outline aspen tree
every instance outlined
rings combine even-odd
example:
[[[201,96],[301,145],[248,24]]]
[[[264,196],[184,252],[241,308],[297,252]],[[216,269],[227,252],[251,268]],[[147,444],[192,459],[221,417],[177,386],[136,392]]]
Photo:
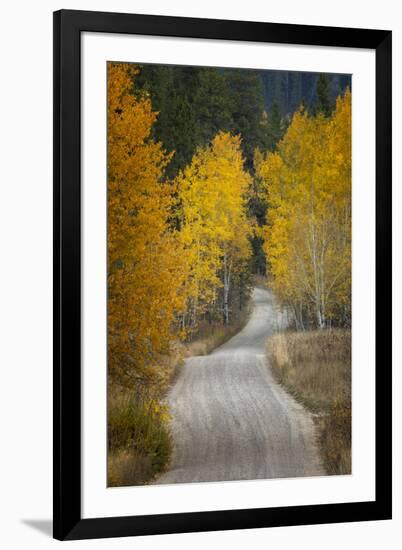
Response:
[[[153,376],[153,368],[157,365],[160,354],[168,353],[172,340],[177,337],[172,330],[176,313],[184,308],[186,301],[183,291],[187,264],[182,244],[177,232],[170,227],[169,220],[175,199],[175,188],[161,182],[170,157],[164,151],[161,144],[151,140],[150,132],[158,114],[152,111],[151,102],[145,93],[137,94],[133,88],[132,77],[137,70],[130,65],[109,63],[108,68],[108,313],[108,350],[109,372],[123,379],[129,378],[147,384]]]

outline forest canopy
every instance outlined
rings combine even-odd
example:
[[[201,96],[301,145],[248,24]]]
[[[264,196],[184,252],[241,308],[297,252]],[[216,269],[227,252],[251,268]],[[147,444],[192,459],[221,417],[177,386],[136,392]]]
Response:
[[[205,323],[229,325],[247,303],[255,274],[266,277],[280,302],[289,311],[297,329],[334,326],[350,326],[351,248],[351,93],[349,76],[307,73],[108,63],[108,314],[109,374],[123,383],[133,381],[147,386],[159,383],[161,362],[178,340],[191,340]]]

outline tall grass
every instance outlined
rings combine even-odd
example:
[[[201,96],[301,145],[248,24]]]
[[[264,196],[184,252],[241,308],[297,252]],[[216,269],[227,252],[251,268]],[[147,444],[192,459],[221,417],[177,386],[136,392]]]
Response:
[[[192,340],[185,344],[185,355],[190,356],[194,356],[207,355],[230,339],[242,329],[248,321],[250,314],[250,307],[248,303],[242,310],[237,312],[236,318],[232,320],[230,324],[226,325],[222,323],[209,323],[204,321],[199,323],[198,329]]]
[[[301,332],[287,332],[275,334],[268,339],[267,351],[275,378],[298,400],[314,413],[320,436],[320,444],[325,466],[328,474],[351,474],[351,330],[340,329]]]
[[[139,394],[122,389],[119,391],[115,388],[110,391],[108,402],[108,486],[140,485],[150,481],[167,466],[171,453],[172,444],[168,426],[169,416],[166,406],[151,398],[143,393]]]

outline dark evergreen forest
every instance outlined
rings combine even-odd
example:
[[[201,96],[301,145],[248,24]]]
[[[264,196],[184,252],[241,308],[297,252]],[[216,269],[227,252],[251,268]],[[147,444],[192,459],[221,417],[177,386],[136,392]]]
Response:
[[[351,75],[244,69],[225,69],[202,67],[157,65],[139,65],[141,71],[135,78],[136,89],[147,90],[150,94],[153,107],[160,113],[153,130],[153,137],[164,144],[167,151],[176,151],[168,170],[169,176],[174,177],[178,171],[189,163],[197,147],[206,145],[219,130],[241,135],[243,151],[248,169],[252,169],[254,149],[273,150],[285,132],[294,112],[302,105],[310,112],[314,113],[320,110],[329,116],[335,106],[336,97],[343,94],[347,87],[351,88]]]
[[[160,141],[168,152],[175,152],[166,172],[167,177],[174,178],[180,170],[189,164],[197,148],[207,145],[218,131],[230,132],[234,135],[240,134],[246,169],[253,174],[254,170],[254,150],[273,151],[289,126],[294,112],[302,107],[312,114],[322,113],[329,117],[334,109],[337,96],[343,95],[347,87],[351,88],[351,75],[264,70],[236,69],[148,64],[139,66],[139,72],[134,78],[135,89],[148,92],[154,109],[159,113],[152,130],[152,136],[156,141]],[[265,258],[259,237],[253,236],[252,240],[253,254],[253,273],[265,274]],[[249,200],[250,212],[260,226],[265,222],[266,204],[259,199],[258,187]],[[253,186],[259,186],[255,177]]]

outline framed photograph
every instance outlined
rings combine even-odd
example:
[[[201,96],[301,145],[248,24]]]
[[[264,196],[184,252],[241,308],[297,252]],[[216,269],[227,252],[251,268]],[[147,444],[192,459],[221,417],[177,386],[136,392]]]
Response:
[[[391,31],[371,30],[62,10],[54,13],[54,537],[61,540],[391,519]]]

